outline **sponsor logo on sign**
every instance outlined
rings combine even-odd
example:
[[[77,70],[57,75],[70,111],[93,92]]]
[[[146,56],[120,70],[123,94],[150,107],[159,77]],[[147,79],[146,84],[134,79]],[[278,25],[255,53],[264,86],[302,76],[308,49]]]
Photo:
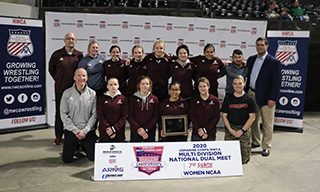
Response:
[[[106,52],[102,51],[104,52],[100,52],[100,54],[105,60],[106,58]]]
[[[241,42],[240,45],[241,50],[242,49],[246,49],[247,47],[247,43],[245,42]]]
[[[89,38],[89,42],[95,41],[95,39],[96,41],[95,36],[90,36]]]
[[[212,24],[209,28],[209,32],[215,32],[216,31],[216,27],[213,25]]]
[[[278,43],[278,45],[275,57],[281,62],[281,64],[288,66],[287,65],[297,64],[299,57],[297,49],[297,41],[284,40],[284,41],[279,40]]]
[[[129,26],[128,21],[123,21],[122,24],[122,29],[128,29]]]
[[[60,20],[56,19],[53,21],[53,26],[56,27],[60,27]]]
[[[199,47],[203,47],[205,44],[205,40],[199,40]]]
[[[144,27],[145,30],[150,30],[151,28],[151,23],[149,22],[145,22]]]
[[[118,154],[122,154],[122,151],[120,150],[116,150],[116,146],[114,145],[110,145],[110,146],[109,150],[106,150],[102,151],[102,153],[108,155],[113,154],[114,155]]]
[[[7,46],[7,50],[8,54],[15,57],[19,57],[20,59],[24,57],[30,56],[33,54],[34,50],[30,35],[31,34],[31,30],[13,29],[9,29],[9,36]]]
[[[171,23],[167,23],[166,28],[166,30],[172,30],[173,28],[173,24]]]
[[[257,33],[257,28],[253,27],[251,30],[251,34],[254,35],[258,34]]]
[[[222,40],[221,42],[220,40],[220,48],[225,48],[226,46],[226,41]]]
[[[177,44],[179,46],[183,44],[184,42],[184,40],[182,39],[178,39]]]
[[[129,56],[128,52],[123,52],[122,54],[122,58],[125,59],[129,57]]]
[[[187,29],[189,30],[187,31],[194,31],[194,24],[189,24]]]
[[[231,26],[230,31],[230,33],[236,33],[237,29],[236,26]]]
[[[81,20],[77,20],[76,25],[76,27],[81,28],[83,27],[83,21]]]
[[[114,44],[118,44],[118,37],[112,37],[111,43]]]
[[[134,39],[133,43],[136,44],[140,44],[140,37],[134,37]]]
[[[134,168],[138,168],[138,171],[145,173],[149,175],[158,171],[160,171],[160,168],[164,166],[161,165],[161,159],[163,151],[163,146],[142,146],[140,147],[134,147],[134,150],[137,162],[136,163],[136,167]]]
[[[99,28],[106,28],[106,21],[100,21],[99,26]]]

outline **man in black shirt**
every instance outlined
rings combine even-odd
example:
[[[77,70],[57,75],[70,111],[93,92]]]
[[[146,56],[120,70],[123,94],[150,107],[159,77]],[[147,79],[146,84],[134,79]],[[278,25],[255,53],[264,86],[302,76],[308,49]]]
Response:
[[[239,140],[240,142],[242,161],[243,164],[247,163],[250,159],[251,149],[251,135],[250,128],[255,119],[255,115],[257,111],[255,103],[253,99],[247,95],[244,91],[245,82],[243,76],[239,75],[234,78],[233,83],[234,93],[229,95],[225,97],[221,110],[224,123],[226,128],[225,131],[225,140]]]

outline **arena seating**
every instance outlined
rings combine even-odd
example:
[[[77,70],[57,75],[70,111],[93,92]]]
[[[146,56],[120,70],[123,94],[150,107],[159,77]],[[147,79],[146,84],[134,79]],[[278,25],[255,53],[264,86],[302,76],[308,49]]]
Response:
[[[130,11],[130,8],[153,9],[152,14],[162,14],[160,10],[164,11],[163,15],[198,16],[213,18],[223,18],[228,17],[228,18],[251,19],[263,19],[263,13],[266,8],[266,1],[260,0],[42,0],[42,8],[66,7],[73,8],[87,8],[91,7],[92,10],[104,7],[107,8],[121,8],[122,12],[126,13],[125,9],[129,9],[129,13],[136,11]],[[317,22],[319,21],[320,5],[308,4],[302,7],[304,7],[310,17],[310,21]],[[283,7],[289,7],[290,5],[287,0],[278,1],[278,11]],[[141,11],[143,12],[138,14],[145,14],[149,12],[145,11]],[[193,10],[196,14],[190,14]],[[175,10],[178,14],[172,14]],[[188,10],[186,15],[184,13]],[[110,11],[110,13],[116,13],[111,11]],[[198,14],[200,10],[201,14]]]

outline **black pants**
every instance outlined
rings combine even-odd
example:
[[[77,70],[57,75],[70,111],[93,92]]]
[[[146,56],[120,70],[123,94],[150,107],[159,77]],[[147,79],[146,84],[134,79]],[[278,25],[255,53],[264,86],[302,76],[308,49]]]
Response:
[[[55,116],[55,136],[58,138],[62,138],[63,134],[63,123],[61,119],[60,112],[60,104],[62,96],[63,93],[57,92],[55,92],[55,109],[56,107]]]
[[[80,145],[86,154],[88,159],[92,161],[94,160],[94,155],[95,145],[97,138],[95,131],[92,131],[88,132],[85,139],[81,140],[78,139],[73,132],[66,130],[64,131],[65,137],[63,148],[62,159],[64,163],[69,163],[73,161],[73,158],[74,154],[78,147]]]

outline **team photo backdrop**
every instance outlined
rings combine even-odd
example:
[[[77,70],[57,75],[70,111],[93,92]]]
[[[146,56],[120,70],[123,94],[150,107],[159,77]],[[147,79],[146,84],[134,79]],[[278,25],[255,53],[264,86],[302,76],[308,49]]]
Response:
[[[131,57],[131,48],[136,44],[141,44],[144,48],[146,53],[152,52],[152,47],[155,40],[159,38],[165,40],[167,53],[174,54],[178,45],[185,44],[189,47],[191,55],[195,56],[203,53],[203,47],[208,43],[212,43],[216,49],[216,55],[221,58],[224,62],[230,62],[230,57],[234,49],[242,49],[246,58],[256,53],[255,46],[255,39],[260,36],[265,36],[266,32],[267,21],[257,21],[218,19],[195,18],[185,17],[151,16],[145,16],[116,14],[112,15],[108,14],[65,13],[59,12],[46,12],[45,16],[46,30],[46,56],[47,66],[52,52],[64,46],[63,41],[64,35],[68,32],[74,32],[78,40],[76,48],[86,54],[88,42],[93,38],[99,42],[101,54],[109,60],[109,50],[110,46],[116,44],[120,46],[122,50],[122,57]],[[48,125],[54,125],[54,114],[55,108],[54,101],[54,83],[47,69],[46,81],[47,89]],[[219,80],[220,84],[221,93],[225,84],[225,78]],[[219,98],[223,100],[223,95]]]

